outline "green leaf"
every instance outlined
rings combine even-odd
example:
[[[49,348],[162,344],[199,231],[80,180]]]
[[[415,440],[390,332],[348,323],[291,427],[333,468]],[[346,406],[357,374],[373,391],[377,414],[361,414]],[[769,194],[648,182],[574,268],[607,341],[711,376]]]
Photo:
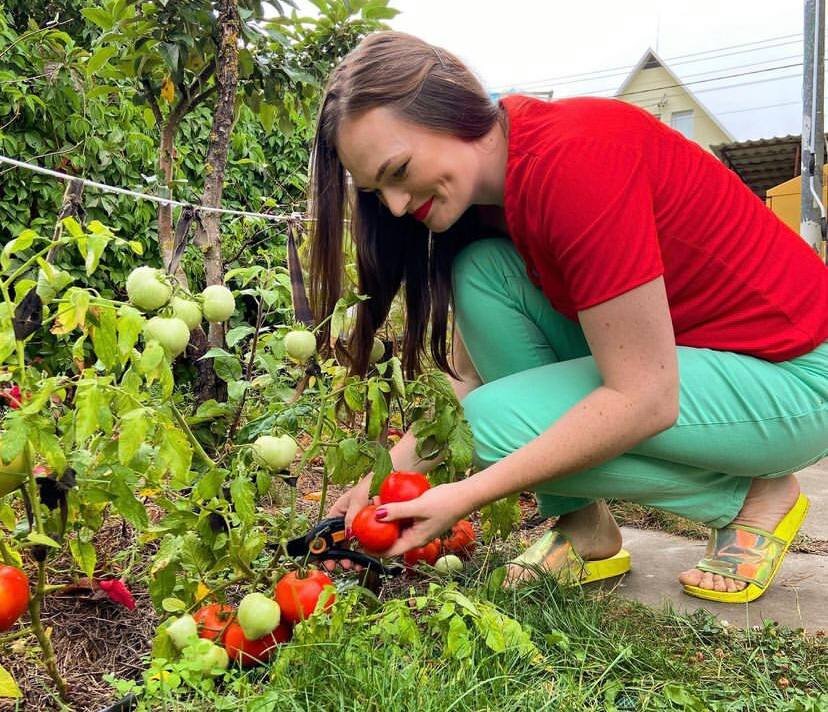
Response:
[[[168,597],[163,599],[161,605],[162,609],[170,613],[185,611],[187,607],[185,602],[175,597]]]
[[[105,31],[107,31],[111,29],[113,25],[113,19],[111,15],[101,8],[92,7],[81,9],[81,14],[87,19]]]
[[[45,430],[36,430],[35,437],[38,451],[44,458],[49,467],[60,476],[66,470],[67,460],[61,443],[58,437],[52,432]]]
[[[215,469],[210,471],[201,478],[196,486],[195,491],[196,495],[204,500],[209,500],[218,495],[227,473],[226,470],[219,469]]]
[[[10,504],[4,502],[0,502],[0,523],[10,531],[14,530],[16,523],[16,518],[15,513]]]
[[[52,538],[44,534],[33,531],[28,534],[29,535],[25,538],[33,544],[47,546],[53,548],[60,548],[60,544]]]
[[[117,324],[118,350],[120,358],[122,364],[126,362],[142,331],[145,323],[145,319],[141,312],[134,308],[128,305],[124,305],[119,308],[117,315]]]
[[[230,348],[234,347],[237,343],[247,336],[255,332],[255,329],[251,326],[247,325],[243,325],[234,328],[227,332],[225,339],[227,346]]]
[[[69,547],[73,558],[78,566],[85,574],[89,579],[93,578],[97,560],[97,554],[94,547],[90,542],[82,541],[76,538],[69,540]]]
[[[171,486],[178,490],[191,485],[190,468],[193,453],[192,448],[186,436],[178,429],[170,427],[164,430],[159,452],[159,463],[171,473]]]
[[[142,407],[128,412],[121,418],[118,445],[118,460],[123,465],[128,465],[146,438],[151,424],[155,426],[149,413]]]
[[[248,526],[253,524],[255,520],[255,507],[254,503],[255,489],[251,481],[244,477],[239,477],[232,482],[230,486],[231,497],[240,520]]]
[[[90,335],[95,353],[100,360],[108,370],[113,370],[119,362],[119,354],[117,338],[117,321],[114,309],[105,307],[96,310],[95,321],[90,328]]]
[[[0,256],[0,265],[7,271],[11,265],[11,257],[19,257],[26,250],[30,247],[38,235],[32,230],[28,229],[21,232],[18,237],[9,241],[4,247]]]
[[[133,489],[127,482],[127,477],[131,471],[118,465],[114,465],[109,482],[109,490],[113,496],[115,509],[131,524],[142,531],[148,524],[148,519],[146,509],[133,493]]]
[[[453,615],[450,619],[449,624],[449,628],[445,647],[444,656],[451,659],[462,659],[470,657],[472,650],[471,642],[467,625],[460,615]]]
[[[99,70],[105,64],[109,61],[109,59],[117,53],[117,48],[110,46],[103,46],[96,50],[92,55],[87,63],[86,72],[87,76],[90,76]]]
[[[180,48],[177,44],[166,42],[159,43],[158,49],[171,74],[178,77],[180,66]]]
[[[8,416],[5,421],[6,428],[2,438],[0,438],[0,460],[5,463],[9,463],[22,453],[28,439],[29,429],[25,420],[21,417],[14,417]]]
[[[369,439],[376,440],[379,436],[388,417],[388,409],[384,394],[382,393],[376,380],[373,379],[369,382],[367,395],[369,404],[368,413],[368,424],[366,434]]]
[[[87,277],[92,275],[97,268],[101,257],[107,245],[112,237],[105,234],[91,234],[86,241],[85,250],[85,265]]]
[[[84,380],[79,383],[75,402],[74,425],[76,445],[82,445],[92,436],[99,426],[99,413],[103,402],[96,382],[92,380]]]
[[[23,697],[23,694],[12,676],[1,664],[0,667],[0,698],[15,699]]]

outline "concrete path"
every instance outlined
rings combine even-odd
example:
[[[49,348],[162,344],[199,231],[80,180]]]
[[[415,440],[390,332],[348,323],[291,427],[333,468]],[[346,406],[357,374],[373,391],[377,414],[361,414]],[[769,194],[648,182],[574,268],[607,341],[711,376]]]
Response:
[[[726,604],[704,601],[685,594],[676,578],[678,573],[693,566],[704,555],[705,543],[662,532],[622,527],[624,545],[631,554],[633,570],[621,579],[601,585],[614,587],[619,595],[656,607],[670,603],[675,610],[688,613],[703,608],[734,625],[743,626],[761,625],[763,619],[772,619],[793,628],[805,628],[810,634],[820,630],[828,632],[828,555],[789,553],[768,592],[754,602],[747,604]],[[802,490],[811,498],[811,507],[802,532],[815,539],[828,540],[828,459],[799,473]]]

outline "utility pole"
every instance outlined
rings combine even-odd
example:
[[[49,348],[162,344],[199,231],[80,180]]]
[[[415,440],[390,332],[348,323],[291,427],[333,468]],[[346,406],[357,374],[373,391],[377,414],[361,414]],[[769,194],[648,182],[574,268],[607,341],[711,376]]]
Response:
[[[803,114],[801,144],[801,212],[800,235],[826,260],[826,209],[822,199],[824,154],[825,148],[823,106],[824,72],[824,41],[825,13],[824,0],[804,0],[804,18],[803,105]]]

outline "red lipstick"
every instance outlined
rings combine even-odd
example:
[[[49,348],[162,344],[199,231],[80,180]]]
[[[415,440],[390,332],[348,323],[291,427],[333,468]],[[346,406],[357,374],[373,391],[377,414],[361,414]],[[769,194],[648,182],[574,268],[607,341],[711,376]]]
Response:
[[[419,208],[412,214],[415,219],[419,221],[423,221],[427,216],[432,206],[433,198],[430,198]]]

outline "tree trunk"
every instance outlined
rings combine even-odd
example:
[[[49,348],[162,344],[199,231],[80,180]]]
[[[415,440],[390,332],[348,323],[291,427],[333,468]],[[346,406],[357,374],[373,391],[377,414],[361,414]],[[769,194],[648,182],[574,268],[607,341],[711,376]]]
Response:
[[[211,130],[205,170],[205,185],[201,205],[211,207],[219,207],[221,203],[230,136],[233,128],[235,105],[238,82],[238,40],[240,29],[237,0],[219,0],[218,23],[221,35],[215,74],[215,80],[218,87],[218,97]],[[202,226],[198,228],[195,241],[204,256],[206,285],[223,284],[223,269],[220,234],[220,216],[216,212],[202,213]],[[224,395],[218,391],[225,385],[215,378],[212,360],[198,362],[205,364],[207,369],[200,369],[197,390],[199,401]],[[224,324],[211,324],[206,347],[221,347],[224,343]]]

